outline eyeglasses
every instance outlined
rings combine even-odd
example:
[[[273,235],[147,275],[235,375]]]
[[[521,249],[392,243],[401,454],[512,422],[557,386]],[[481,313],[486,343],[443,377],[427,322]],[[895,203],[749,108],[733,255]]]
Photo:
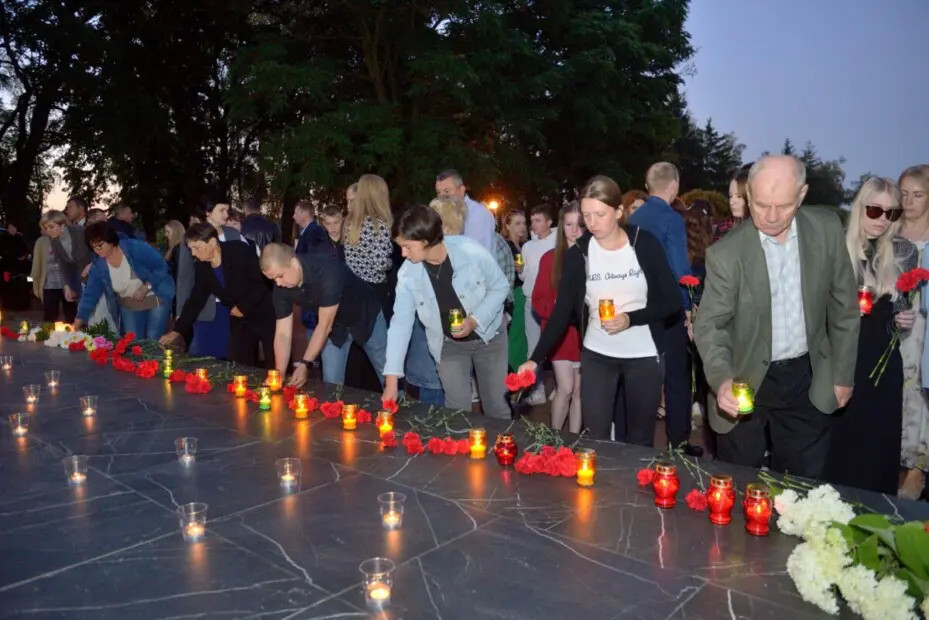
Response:
[[[877,220],[884,214],[889,222],[896,222],[902,215],[902,208],[890,208],[886,209],[880,206],[874,205],[867,205],[865,208],[865,213],[869,219]]]

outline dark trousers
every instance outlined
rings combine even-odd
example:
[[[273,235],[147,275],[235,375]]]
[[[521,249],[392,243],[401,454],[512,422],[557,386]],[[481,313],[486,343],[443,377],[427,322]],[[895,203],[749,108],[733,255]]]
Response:
[[[808,354],[798,358],[772,363],[755,397],[755,408],[753,413],[740,418],[740,422],[730,432],[718,436],[718,459],[759,469],[764,463],[765,450],[770,450],[772,470],[821,480],[824,473],[833,419],[815,408],[809,399],[812,371]]]
[[[652,447],[654,443],[655,417],[660,397],[662,377],[661,358],[657,356],[644,358],[613,358],[583,348],[581,355],[582,372],[581,393],[583,421],[593,439],[609,439],[618,390],[621,384],[624,398],[623,418],[616,420],[616,436],[629,443]]]
[[[686,329],[684,312],[682,310],[673,320],[666,325],[664,336],[664,362],[665,366],[664,383],[665,407],[666,415],[665,419],[667,436],[671,446],[675,447],[690,440],[691,428],[691,370],[689,354],[689,340]]]
[[[43,322],[53,322],[58,320],[60,306],[63,313],[65,322],[70,323],[74,321],[76,314],[77,306],[76,302],[70,302],[66,300],[63,289],[43,289]]]
[[[252,323],[236,317],[230,317],[229,352],[229,360],[241,364],[259,367],[259,343],[265,353],[264,367],[273,369],[274,363],[273,347],[275,326],[274,321],[268,321],[266,325]]]

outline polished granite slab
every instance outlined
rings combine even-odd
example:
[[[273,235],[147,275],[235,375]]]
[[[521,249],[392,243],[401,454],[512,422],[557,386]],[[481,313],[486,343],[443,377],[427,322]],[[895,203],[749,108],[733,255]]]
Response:
[[[747,535],[737,509],[732,526],[712,526],[704,514],[687,509],[682,498],[695,484],[683,473],[679,507],[666,511],[655,508],[651,492],[635,485],[635,472],[653,456],[647,449],[609,442],[583,442],[598,451],[597,485],[585,490],[571,479],[521,475],[490,458],[477,462],[464,456],[408,455],[402,447],[383,449],[373,425],[350,431],[316,413],[304,421],[294,420],[278,395],[270,412],[260,413],[255,404],[236,400],[219,385],[209,395],[192,395],[160,378],[146,380],[93,364],[81,355],[30,344],[1,342],[0,353],[17,357],[13,371],[0,374],[0,397],[5,415],[25,409],[21,385],[43,382],[43,371],[54,367],[62,372],[62,385],[53,392],[45,391],[31,411],[29,436],[15,439],[4,424],[0,437],[0,618],[367,618],[358,564],[377,555],[397,562],[392,604],[379,618],[812,618],[824,615],[801,600],[785,571],[785,561],[797,540],[773,532],[766,539]],[[189,545],[180,536],[174,507],[193,500],[209,503],[207,534],[201,542]],[[407,494],[404,528],[387,533],[381,527],[376,496],[390,490]],[[852,498],[906,518],[929,519],[929,506],[850,490]],[[277,482],[274,460],[292,456],[302,459],[301,487],[287,493]],[[88,455],[90,468],[86,485],[68,486],[60,460],[71,453]],[[177,463],[173,441],[178,436],[198,437],[197,460],[188,467]],[[731,473],[741,485],[756,478],[755,471],[706,462],[707,471]],[[80,415],[77,398],[87,392],[99,395],[99,413],[91,419]],[[494,437],[506,424],[471,416]],[[373,405],[374,395],[347,391],[345,400]],[[404,430],[404,418],[424,413],[420,406],[399,413],[398,430]],[[451,426],[463,438],[468,424],[459,418]],[[518,442],[528,444],[522,424],[515,424]],[[332,393],[317,383],[317,397]]]

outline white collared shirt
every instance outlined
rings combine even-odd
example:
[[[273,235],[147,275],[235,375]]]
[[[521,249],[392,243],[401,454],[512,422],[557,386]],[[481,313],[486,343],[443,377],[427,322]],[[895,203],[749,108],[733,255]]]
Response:
[[[771,297],[771,362],[799,357],[808,352],[808,348],[802,292],[802,284],[797,221],[794,217],[784,243],[778,242],[775,238],[758,231],[767,266]]]

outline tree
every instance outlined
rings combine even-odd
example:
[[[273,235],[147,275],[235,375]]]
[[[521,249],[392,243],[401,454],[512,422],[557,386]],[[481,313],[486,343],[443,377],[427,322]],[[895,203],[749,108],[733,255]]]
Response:
[[[733,133],[719,134],[710,118],[702,129],[697,127],[687,111],[678,112],[678,120],[681,125],[681,136],[674,144],[674,154],[681,178],[681,190],[686,191],[692,189],[706,190],[727,193],[731,175],[741,164],[744,145],[740,144]]]
[[[796,155],[795,149],[790,139],[785,137],[785,141],[780,154],[787,155]]]
[[[397,206],[429,197],[437,170],[451,166],[462,170],[471,189],[490,188],[508,202],[526,203],[565,196],[595,172],[613,175],[622,184],[643,176],[646,168],[677,136],[680,129],[667,106],[681,82],[676,69],[692,52],[683,26],[687,1],[577,1],[546,3],[528,1],[445,2],[348,0],[307,9],[303,2],[259,2],[251,22],[257,25],[254,40],[235,56],[230,96],[232,118],[247,123],[262,121],[259,162],[275,194],[287,197],[310,194],[319,201],[339,199],[344,188],[364,172],[376,172],[388,179]]]
[[[808,141],[799,157],[806,167],[808,191],[805,201],[808,204],[837,206],[843,204],[846,198],[845,181],[845,174],[842,167],[845,162],[844,158],[831,161],[824,161],[820,159],[812,143]]]

